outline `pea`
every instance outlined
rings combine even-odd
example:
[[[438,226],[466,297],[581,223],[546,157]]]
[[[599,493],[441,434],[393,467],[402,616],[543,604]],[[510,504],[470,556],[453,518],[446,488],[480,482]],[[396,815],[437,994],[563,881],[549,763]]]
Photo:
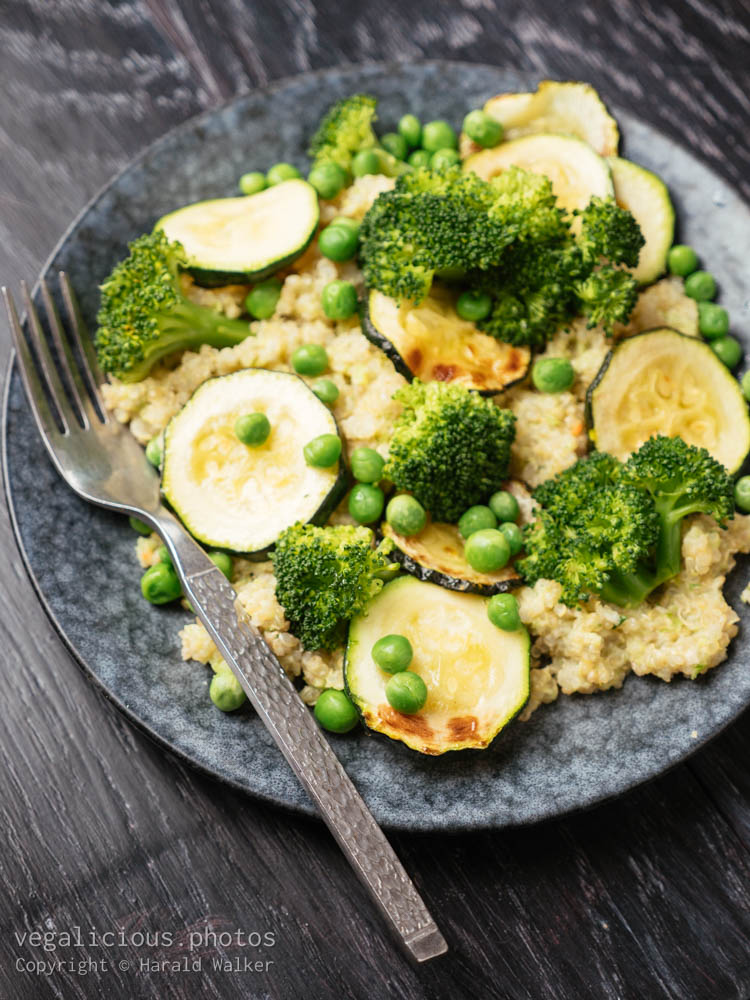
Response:
[[[494,595],[489,599],[487,610],[488,616],[493,625],[505,631],[515,631],[522,627],[516,598],[511,594],[503,593]]]
[[[278,278],[271,278],[255,285],[245,300],[245,307],[248,313],[255,319],[268,319],[274,314],[281,293],[282,283]]]
[[[307,177],[308,181],[316,190],[321,198],[328,200],[335,198],[346,185],[348,179],[346,171],[338,163],[331,162],[319,164],[312,169]]]
[[[519,513],[519,507],[517,499],[510,493],[506,491],[497,491],[490,499],[488,505],[497,518],[500,523],[517,521]]]
[[[699,261],[696,253],[690,246],[684,245],[675,245],[668,251],[667,262],[669,270],[672,274],[679,276],[686,277],[696,271],[699,265]]]
[[[423,149],[415,149],[409,156],[407,161],[412,167],[417,168],[428,167],[430,164],[432,154]]]
[[[730,369],[735,368],[742,358],[743,354],[743,350],[741,345],[738,340],[730,336],[724,336],[710,342],[710,346],[719,359]]]
[[[163,454],[163,442],[161,434],[157,434],[147,443],[145,451],[147,459],[154,467],[159,468],[161,465]]]
[[[498,529],[505,537],[510,549],[511,558],[516,555],[521,551],[523,545],[523,535],[521,530],[518,525],[512,522],[505,522],[500,524]]]
[[[460,518],[458,524],[458,529],[463,538],[467,538],[475,532],[480,530],[497,527],[497,518],[491,509],[487,506],[480,505],[476,505],[469,508]]]
[[[252,195],[258,193],[266,188],[267,184],[265,175],[259,171],[252,171],[242,175],[239,180],[239,188],[242,193],[246,195]]]
[[[377,483],[382,476],[385,461],[379,453],[372,448],[361,446],[352,451],[350,458],[350,465],[352,473],[355,479],[362,483]]]
[[[740,478],[735,485],[735,502],[737,507],[742,511],[746,513],[750,512],[750,474]]]
[[[686,279],[684,285],[685,294],[698,301],[707,301],[714,298],[716,291],[716,285],[714,277],[708,272],[703,270],[699,270],[689,275]]]
[[[232,557],[225,552],[219,550],[207,551],[208,556],[211,560],[220,570],[231,583],[233,574],[234,566]]]
[[[359,718],[356,708],[352,702],[343,691],[332,689],[326,689],[319,695],[314,708],[314,716],[322,728],[328,731],[340,734],[348,732],[356,726]]]
[[[400,634],[389,634],[378,639],[372,647],[372,658],[378,667],[389,674],[394,674],[406,670],[411,664],[413,657],[413,649],[408,639]]]
[[[374,149],[366,149],[359,152],[353,157],[351,169],[352,173],[355,177],[361,177],[370,174],[377,174],[381,172],[381,165],[380,158]]]
[[[239,441],[249,447],[259,447],[267,441],[271,431],[270,423],[265,414],[258,412],[242,415],[236,419],[234,426],[234,432]]]
[[[537,360],[532,367],[532,381],[534,385],[540,392],[549,393],[556,393],[568,390],[574,382],[575,372],[569,359],[548,357]]]
[[[399,133],[411,147],[419,147],[422,133],[422,127],[418,118],[412,114],[405,114],[400,119],[397,127]]]
[[[358,231],[341,223],[334,222],[322,230],[319,236],[318,241],[320,252],[326,257],[337,262],[344,262],[354,257],[357,251],[358,239]]]
[[[378,520],[382,514],[384,503],[384,495],[382,490],[374,485],[359,483],[352,488],[348,500],[348,510],[352,517],[360,524],[370,524]]]
[[[699,325],[700,332],[706,339],[711,340],[726,336],[729,330],[729,316],[726,309],[712,302],[698,301]]]
[[[389,502],[386,509],[386,520],[395,532],[406,537],[410,537],[418,534],[425,528],[427,516],[424,508],[416,498],[407,494],[403,494],[393,497]]]
[[[436,151],[431,155],[430,166],[433,170],[439,170],[454,166],[461,161],[459,155],[455,149],[444,148]]]
[[[339,390],[337,385],[330,379],[320,379],[312,386],[312,390],[319,400],[327,405],[333,404],[337,399],[339,395]]]
[[[342,449],[341,439],[336,434],[325,433],[309,441],[304,447],[303,452],[306,463],[311,467],[322,468],[328,468],[334,465],[339,460]]]
[[[405,137],[398,133],[391,132],[383,135],[380,141],[383,148],[399,160],[406,160],[409,150],[409,145]]]
[[[135,531],[144,536],[149,536],[152,532],[152,528],[144,522],[132,516],[129,519],[129,524]]]
[[[475,142],[483,147],[488,148],[496,146],[502,140],[504,131],[502,124],[482,110],[478,109],[468,113],[463,120],[463,131]]]
[[[287,180],[299,178],[301,175],[299,170],[291,164],[284,162],[273,165],[266,174],[266,181],[268,186],[273,186]]]
[[[344,320],[349,318],[357,312],[357,293],[354,285],[350,282],[342,280],[335,280],[326,284],[321,294],[321,301],[324,313],[328,318],[336,320]]]
[[[477,571],[483,573],[493,573],[503,568],[507,563],[510,557],[510,547],[504,535],[497,529],[488,528],[477,531],[471,534],[466,542],[464,550],[465,557],[470,566]]]
[[[385,688],[386,697],[390,705],[398,712],[408,715],[417,713],[424,705],[427,699],[428,691],[423,679],[416,673],[406,670],[394,674],[387,682]]]
[[[181,585],[178,577],[172,565],[163,562],[159,562],[151,566],[143,575],[141,579],[141,591],[144,598],[153,604],[164,604],[178,599],[181,595]]]
[[[450,148],[457,148],[458,142],[456,133],[448,122],[441,120],[435,120],[424,125],[422,137],[422,147],[432,153],[439,149]]]
[[[358,220],[344,215],[335,217],[329,225],[332,226],[341,226],[358,236],[361,224]]]
[[[456,304],[456,313],[463,319],[472,322],[480,321],[488,316],[492,309],[492,300],[491,296],[485,293],[477,291],[465,291],[459,295]]]
[[[155,550],[154,555],[156,563],[165,563],[171,566],[172,564],[168,549],[165,545],[161,545]]]
[[[209,689],[209,693],[211,700],[217,708],[224,712],[232,712],[239,708],[246,700],[246,695],[239,682],[232,672],[227,668],[217,671],[213,676]]]
[[[750,369],[742,376],[741,383],[742,390],[744,395],[747,400],[750,400]]]
[[[316,376],[322,374],[329,367],[329,360],[325,348],[317,344],[304,344],[295,349],[291,356],[292,367],[297,374],[309,376]]]

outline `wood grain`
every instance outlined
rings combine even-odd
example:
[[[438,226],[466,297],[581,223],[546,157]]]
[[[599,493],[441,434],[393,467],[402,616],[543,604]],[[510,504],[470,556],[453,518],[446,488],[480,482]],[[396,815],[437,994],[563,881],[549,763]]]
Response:
[[[394,843],[452,946],[449,956],[416,970],[394,948],[363,892],[322,826],[264,807],[187,769],[128,725],[78,671],[35,601],[3,514],[1,521],[0,637],[5,695],[0,739],[0,998],[92,997],[457,998],[740,1000],[750,995],[750,775],[750,720],[747,716],[690,763],[623,799],[585,814],[528,830],[460,837],[397,837]],[[595,3],[575,8],[545,0],[520,5],[490,0],[387,0],[343,6],[332,0],[183,0],[5,0],[0,7],[0,150],[0,278],[9,284],[34,276],[64,227],[92,193],[149,141],[188,116],[267,81],[311,68],[376,59],[450,58],[486,61],[594,83],[607,100],[640,115],[693,148],[750,198],[750,151],[746,138],[750,115],[750,5],[747,0]],[[44,949],[17,942],[25,931],[66,932],[77,924],[86,931],[123,933],[123,946]],[[262,949],[189,945],[204,930],[273,933],[276,944]],[[102,959],[111,967],[84,975],[65,967],[45,977],[16,969],[17,959]],[[202,973],[139,970],[140,960],[202,959]],[[210,961],[221,957],[272,961],[264,972],[214,970]],[[144,932],[173,935],[170,946],[126,943]],[[7,336],[3,327],[1,367],[8,362]]]

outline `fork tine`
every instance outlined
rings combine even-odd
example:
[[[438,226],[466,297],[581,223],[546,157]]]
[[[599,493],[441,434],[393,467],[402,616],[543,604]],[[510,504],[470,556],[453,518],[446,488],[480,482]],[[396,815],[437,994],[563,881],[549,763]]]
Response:
[[[48,288],[46,281],[42,279],[40,283],[41,291],[51,335],[54,343],[62,370],[74,401],[77,416],[85,429],[89,428],[91,419],[98,419],[93,406],[90,401],[67,337],[64,332],[57,307]]]
[[[71,426],[76,423],[76,417],[66,393],[50,351],[46,336],[41,325],[36,308],[31,298],[26,281],[21,281],[22,298],[26,312],[30,338],[36,350],[38,367],[41,371],[54,406],[58,414],[65,433],[69,432]]]
[[[19,367],[28,400],[40,432],[46,444],[48,439],[59,438],[60,433],[37,372],[36,366],[19,321],[14,301],[8,289],[3,285],[2,291]]]
[[[74,291],[65,271],[59,271],[59,279],[73,336],[74,343],[78,347],[79,355],[82,359],[84,373],[89,386],[90,393],[97,405],[101,421],[108,424],[109,417],[100,392],[99,386],[107,381],[99,366],[92,340],[88,335],[81,311]]]

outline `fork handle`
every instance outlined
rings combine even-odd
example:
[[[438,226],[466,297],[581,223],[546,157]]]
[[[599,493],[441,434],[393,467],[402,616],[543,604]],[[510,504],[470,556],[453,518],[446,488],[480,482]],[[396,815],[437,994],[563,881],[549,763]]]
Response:
[[[236,604],[237,595],[225,577],[167,509],[162,507],[152,519],[168,550],[191,605],[325,821],[349,861],[389,923],[413,957],[421,963],[446,951],[447,945],[406,871],[280,664],[249,618]]]

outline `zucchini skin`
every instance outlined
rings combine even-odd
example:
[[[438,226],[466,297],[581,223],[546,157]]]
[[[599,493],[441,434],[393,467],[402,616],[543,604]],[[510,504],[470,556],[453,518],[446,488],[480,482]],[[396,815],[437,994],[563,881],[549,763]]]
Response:
[[[306,252],[314,240],[317,230],[313,230],[307,242],[292,253],[271,263],[264,268],[254,271],[221,271],[192,266],[184,267],[185,272],[191,275],[195,283],[201,287],[214,288],[235,284],[251,284],[269,277],[284,268],[290,265]]]

